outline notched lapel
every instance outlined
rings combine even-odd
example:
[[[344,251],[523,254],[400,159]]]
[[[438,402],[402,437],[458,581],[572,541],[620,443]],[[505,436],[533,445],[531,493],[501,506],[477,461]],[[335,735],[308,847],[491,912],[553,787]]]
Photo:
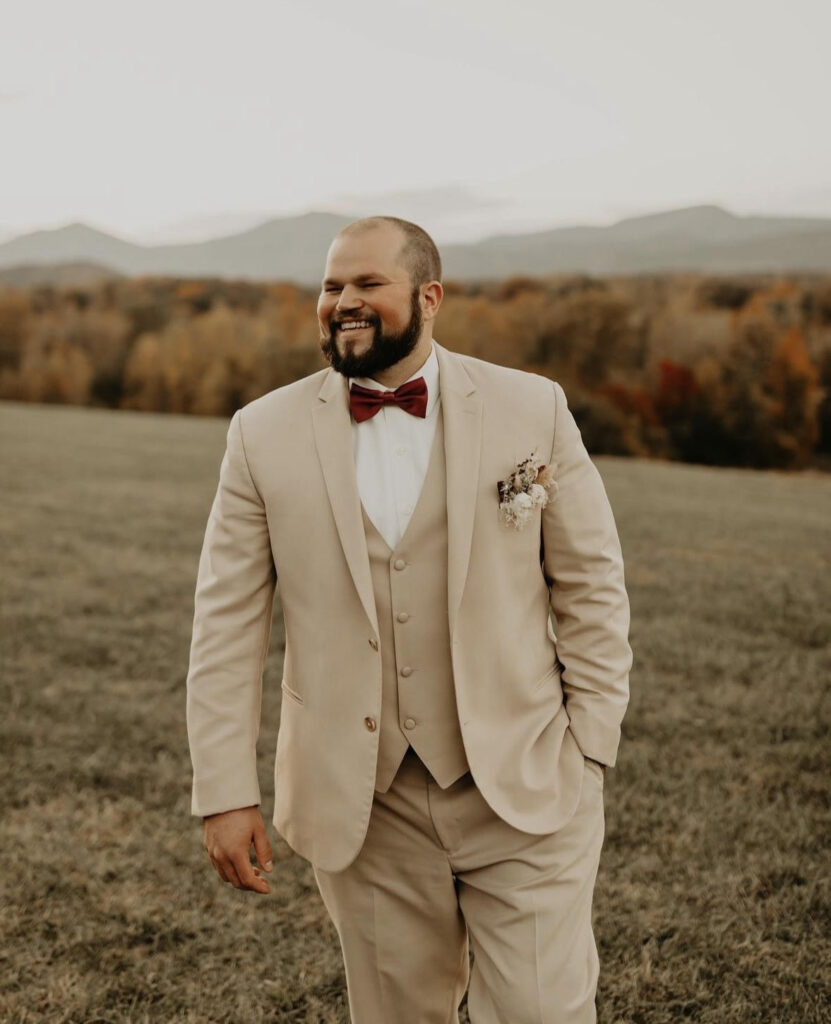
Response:
[[[367,546],[361,511],[361,505],[354,460],[352,432],[347,393],[348,381],[331,368],[320,389],[313,412],[313,426],[317,451],[338,533],[347,563],[363,606],[374,630],[378,633],[378,626]]]
[[[450,632],[452,637],[468,571],[478,490],[481,457],[483,401],[462,363],[454,354],[436,343],[434,339],[439,364],[441,400],[444,421],[447,486],[448,560],[448,611]]]

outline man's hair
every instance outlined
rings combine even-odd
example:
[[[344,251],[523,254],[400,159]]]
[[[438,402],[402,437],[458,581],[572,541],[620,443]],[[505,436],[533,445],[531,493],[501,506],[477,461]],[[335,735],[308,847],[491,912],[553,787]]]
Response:
[[[394,216],[378,215],[359,219],[345,226],[337,235],[341,236],[373,229],[385,223],[394,225],[401,231],[404,237],[400,256],[402,263],[408,268],[413,288],[434,280],[441,281],[442,271],[441,259],[436,244],[426,231],[414,223]]]

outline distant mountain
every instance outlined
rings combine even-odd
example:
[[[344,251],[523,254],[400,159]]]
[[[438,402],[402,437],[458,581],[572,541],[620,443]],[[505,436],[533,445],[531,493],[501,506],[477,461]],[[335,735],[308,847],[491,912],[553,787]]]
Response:
[[[273,219],[249,230],[204,242],[156,246],[142,246],[107,234],[77,222],[54,230],[43,230],[21,236],[0,245],[0,268],[44,263],[91,262],[104,265],[126,275],[166,275],[188,277],[230,277],[257,280],[291,280],[318,285],[327,250],[334,234],[354,218],[325,213],[310,213],[295,217]]]
[[[673,271],[724,273],[761,272],[831,272],[831,219],[737,216],[715,206],[698,206],[622,220],[610,226],[557,228],[528,234],[492,236],[476,243],[441,246],[446,277],[460,280],[580,272],[602,275]],[[300,216],[272,219],[252,229],[199,243],[153,246],[138,245],[78,223],[50,231],[37,231],[0,244],[0,268],[72,262],[96,263],[126,275],[158,274],[191,277],[229,277],[256,280],[288,280],[315,287],[319,284],[327,250],[334,233],[355,218],[314,211]]]
[[[480,275],[497,278],[517,274],[536,275],[558,273],[585,272],[599,275],[673,271],[740,273],[745,272],[766,272],[831,271],[831,219],[755,217],[738,217],[716,206],[699,206],[622,220],[612,226],[559,228],[531,234],[496,236],[475,244],[445,248],[442,253],[448,276],[463,279]]]
[[[261,224],[272,218],[273,214],[262,212],[258,213],[223,213],[185,218],[144,230],[138,244],[149,245],[160,245],[179,244],[211,240],[221,236],[241,233]]]

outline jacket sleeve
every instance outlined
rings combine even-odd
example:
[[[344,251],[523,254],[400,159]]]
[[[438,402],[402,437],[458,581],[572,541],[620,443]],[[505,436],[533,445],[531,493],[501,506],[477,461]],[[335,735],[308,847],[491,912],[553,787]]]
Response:
[[[187,730],[193,768],[192,814],[202,816],[261,803],[255,756],[260,721],[263,667],[268,648],[277,575],[272,556],[264,505],[255,487],[246,457],[239,410],[230,422],[217,490],[210,513],[200,558],[195,593],[194,619],[187,684]]]
[[[630,613],[624,578],[622,554],[614,518],[601,477],[589,456],[561,386],[552,381],[555,394],[555,427],[551,461],[556,483],[542,516],[544,573],[550,588],[550,607],[556,619],[557,654],[561,664],[564,699],[572,733],[584,755],[608,765],[614,765],[620,738],[620,727],[628,702],[632,653],[628,640]]]

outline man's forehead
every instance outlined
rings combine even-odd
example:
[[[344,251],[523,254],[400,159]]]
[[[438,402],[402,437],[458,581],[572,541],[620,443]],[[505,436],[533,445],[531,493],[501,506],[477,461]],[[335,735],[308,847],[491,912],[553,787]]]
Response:
[[[407,270],[400,260],[401,244],[400,239],[393,239],[390,244],[362,244],[361,238],[352,239],[348,237],[338,238],[332,243],[327,258],[325,272],[326,278],[345,277],[352,280],[362,277],[383,276],[389,279],[397,279],[407,274]]]

